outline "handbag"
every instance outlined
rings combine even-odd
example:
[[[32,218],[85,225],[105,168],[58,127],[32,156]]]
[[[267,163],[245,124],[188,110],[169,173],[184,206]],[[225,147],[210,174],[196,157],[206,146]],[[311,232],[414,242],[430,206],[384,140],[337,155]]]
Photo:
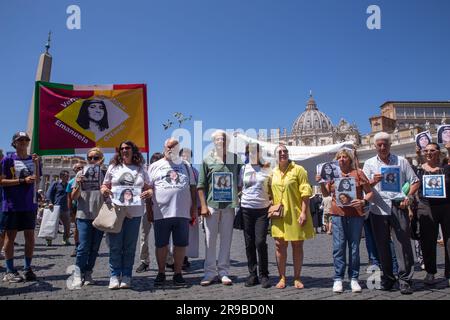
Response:
[[[119,206],[114,205],[111,201],[105,201],[100,209],[99,213],[92,223],[94,227],[101,231],[109,233],[119,233],[122,229],[123,222],[125,218],[127,212],[125,207]]]
[[[282,218],[284,215],[284,208],[283,204],[279,204],[277,205],[273,205],[269,207],[268,213],[268,217],[271,219]]]

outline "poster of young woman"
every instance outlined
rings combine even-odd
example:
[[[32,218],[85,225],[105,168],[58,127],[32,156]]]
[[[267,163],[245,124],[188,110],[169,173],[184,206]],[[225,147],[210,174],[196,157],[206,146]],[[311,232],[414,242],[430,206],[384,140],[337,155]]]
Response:
[[[117,205],[124,206],[138,206],[142,205],[142,201],[140,197],[142,192],[141,188],[137,188],[130,186],[113,186],[111,190],[113,194],[112,202]]]
[[[100,190],[100,166],[98,165],[88,165],[83,168],[83,174],[84,178],[81,184],[81,190],[84,191],[91,191]]]
[[[356,183],[355,178],[351,177],[346,177],[344,178],[336,178],[335,181],[335,188],[336,202],[338,206],[342,207],[346,206],[350,206],[351,201],[355,199],[356,199]]]
[[[218,202],[233,202],[233,174],[230,172],[216,172],[212,174],[213,186],[213,201]]]
[[[400,167],[398,166],[384,166],[386,167],[381,167],[382,181],[381,179],[381,191],[390,192],[394,192],[399,193],[401,192],[400,171]]]
[[[437,131],[438,139],[438,143],[441,144],[445,145],[448,143],[450,143],[450,125],[446,125],[448,124],[439,126],[439,127]]]
[[[445,175],[425,175],[423,176],[422,187],[424,197],[429,198],[446,198],[445,177]]]
[[[319,182],[328,182],[340,177],[341,173],[339,165],[337,161],[333,161],[331,162],[327,162],[318,164],[317,167],[317,174],[321,176],[321,181]]]
[[[432,138],[430,132],[428,131],[424,131],[426,132],[422,132],[418,133],[415,137],[416,145],[417,146],[422,150],[431,142],[432,142]]]

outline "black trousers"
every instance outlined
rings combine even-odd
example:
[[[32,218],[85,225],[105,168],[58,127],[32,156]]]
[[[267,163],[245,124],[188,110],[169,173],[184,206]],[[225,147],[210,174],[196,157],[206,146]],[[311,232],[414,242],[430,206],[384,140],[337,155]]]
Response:
[[[248,268],[250,275],[257,276],[257,266],[259,266],[259,276],[268,276],[268,252],[266,240],[269,221],[267,216],[269,208],[259,209],[242,208],[244,234],[246,249],[246,254],[248,261]],[[259,258],[257,261],[257,253]]]
[[[407,210],[401,209],[396,205],[392,205],[391,215],[385,216],[370,213],[370,219],[373,233],[383,273],[382,278],[382,282],[392,282],[396,281],[393,271],[392,253],[390,245],[391,233],[397,260],[399,268],[398,273],[399,282],[411,284],[414,271],[414,257],[411,243],[410,232],[410,223]]]
[[[450,280],[450,204],[436,205],[431,205],[425,202],[419,201],[417,212],[419,221],[420,239],[420,243],[422,250],[426,273],[437,274],[436,259],[437,242],[439,231],[439,223],[441,226],[445,250],[445,277]]]

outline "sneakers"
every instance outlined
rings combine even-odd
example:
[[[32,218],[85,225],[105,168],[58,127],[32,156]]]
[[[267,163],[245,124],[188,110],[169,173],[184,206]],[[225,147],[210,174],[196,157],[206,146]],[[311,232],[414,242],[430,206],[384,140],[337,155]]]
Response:
[[[23,277],[24,281],[36,281],[37,278],[35,274],[30,267],[29,269],[24,271]]]
[[[161,286],[165,283],[166,277],[167,276],[163,273],[158,273],[157,276],[154,281],[154,285],[157,286]]]
[[[406,283],[402,283],[401,285],[400,283],[400,293],[404,295],[409,295],[413,293],[413,290],[410,284]]]
[[[351,285],[351,289],[353,293],[361,293],[362,291],[362,289],[360,285],[359,284],[358,280],[354,279],[352,279],[350,285]]]
[[[71,246],[72,245],[68,239],[64,240],[63,239],[62,244],[65,246]]]
[[[143,262],[141,262],[141,263],[136,270],[137,273],[142,273],[146,271],[149,271],[149,265]]]
[[[131,277],[127,276],[123,276],[120,284],[120,289],[127,289],[131,288]]]
[[[120,285],[119,280],[117,276],[114,276],[110,277],[110,282],[108,288],[112,290],[116,290],[120,288]]]
[[[381,286],[380,290],[383,291],[388,291],[392,290],[396,282],[394,281],[390,281],[388,280],[384,281],[382,280]]]
[[[221,281],[223,285],[228,285],[226,286],[232,285],[232,281],[229,277],[225,275],[226,276],[222,276],[221,279]]]
[[[11,283],[16,283],[21,282],[24,280],[17,271],[13,271],[15,272],[10,272],[6,273],[3,279],[3,281]]]
[[[95,282],[92,277],[92,271],[86,271],[84,277],[84,285],[86,286],[95,284]]]
[[[428,273],[427,273],[424,279],[424,283],[428,285],[432,285],[434,283],[435,279],[434,274]]]
[[[212,284],[216,279],[217,278],[211,278],[213,279],[209,278],[206,277],[202,279],[200,283],[201,286],[208,286]]]
[[[247,279],[246,283],[245,284],[246,287],[251,287],[256,285],[259,284],[259,280],[257,276],[253,275],[250,275]]]
[[[261,279],[261,284],[262,288],[266,289],[271,287],[271,285],[270,280],[268,276],[262,276]]]
[[[175,286],[185,286],[186,284],[186,282],[183,277],[181,273],[177,273],[179,274],[174,274],[173,278],[173,282]]]
[[[188,261],[188,257],[186,256],[185,255],[182,267],[182,270],[186,271],[190,266],[190,262]]]
[[[342,293],[343,291],[343,284],[341,280],[335,280],[333,286],[333,292],[336,293]]]

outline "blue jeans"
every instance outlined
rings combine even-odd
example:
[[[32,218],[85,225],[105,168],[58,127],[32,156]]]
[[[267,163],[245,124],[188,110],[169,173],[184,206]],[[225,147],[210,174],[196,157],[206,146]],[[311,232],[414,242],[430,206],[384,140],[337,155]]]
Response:
[[[125,218],[123,224],[121,232],[116,234],[108,233],[110,250],[110,256],[109,261],[111,276],[127,276],[131,278],[134,261],[141,220],[141,217],[136,217],[134,218]]]
[[[79,243],[77,249],[76,261],[76,265],[80,268],[81,274],[92,271],[95,264],[98,253],[103,236],[103,231],[101,231],[92,226],[93,220],[83,219],[77,219],[76,221],[79,234]]]
[[[364,221],[364,217],[345,217],[333,215],[332,217],[333,233],[333,253],[335,273],[334,280],[342,280],[344,279],[346,264],[346,251],[347,244],[349,249],[348,270],[348,275],[350,279],[359,279],[360,259],[359,247]]]

